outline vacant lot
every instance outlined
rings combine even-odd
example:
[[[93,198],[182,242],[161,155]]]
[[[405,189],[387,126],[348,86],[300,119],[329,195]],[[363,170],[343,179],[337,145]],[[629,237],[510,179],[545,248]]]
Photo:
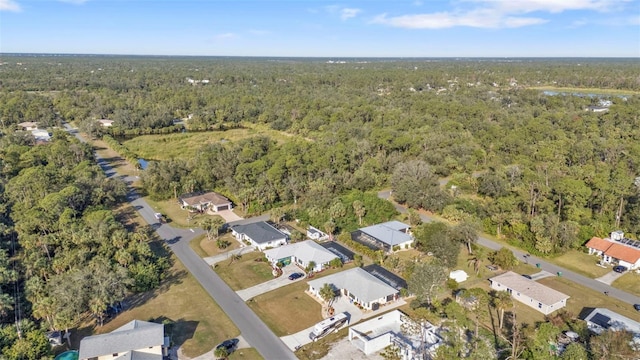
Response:
[[[604,275],[611,271],[611,267],[603,268],[596,265],[599,260],[596,256],[574,250],[570,250],[569,252],[558,257],[545,259],[548,261],[590,278],[596,278]]]
[[[128,162],[123,158],[115,151],[110,148],[106,143],[101,140],[95,139],[97,140],[91,140],[90,143],[93,147],[97,155],[107,161],[112,168],[120,175],[134,176],[138,176],[140,172],[133,165]],[[84,138],[88,139],[89,135],[83,134]]]
[[[267,262],[259,261],[254,261],[265,256],[262,252],[252,252],[242,255],[240,259],[235,261],[224,261],[216,264],[215,270],[222,279],[234,290],[242,290],[269,280],[273,279],[271,266]]]
[[[278,142],[283,142],[288,137],[280,132],[266,128],[244,128],[242,129],[233,129],[222,131],[218,131],[186,133],[181,133],[162,135],[143,135],[124,142],[125,146],[146,160],[166,160],[176,158],[192,158],[202,146],[207,144],[231,142],[260,135],[263,136],[268,136]]]
[[[248,301],[247,304],[274,332],[278,336],[283,336],[290,335],[312,326],[322,320],[321,311],[321,305],[310,296],[304,292],[308,287],[307,281],[291,284],[258,296]]]
[[[612,286],[623,290],[633,294],[640,297],[640,274],[630,271],[625,274],[613,282]]]
[[[202,235],[195,238],[190,242],[190,247],[201,257],[205,257],[214,256],[219,254],[224,253],[237,248],[240,246],[239,242],[235,239],[231,233],[227,233],[221,235],[218,239],[229,243],[228,247],[224,249],[220,249],[217,245],[217,240],[209,240],[206,235]]]
[[[159,289],[136,295],[126,300],[127,309],[102,327],[92,329],[93,325],[86,324],[80,331],[83,335],[107,333],[135,319],[147,321],[151,320],[159,322],[167,319],[176,323],[172,326],[171,336],[173,344],[181,347],[184,354],[189,357],[194,357],[209,351],[217,344],[226,339],[239,336],[239,331],[226,315],[177,259],[173,258],[174,264]],[[75,341],[80,341],[79,336],[71,339]]]

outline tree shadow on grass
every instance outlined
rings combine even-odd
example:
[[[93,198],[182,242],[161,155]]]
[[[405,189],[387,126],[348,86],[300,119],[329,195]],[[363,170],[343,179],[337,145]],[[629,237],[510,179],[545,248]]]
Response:
[[[160,317],[149,319],[150,322],[165,324],[165,336],[169,337],[171,341],[171,346],[181,347],[187,340],[192,339],[199,323],[200,322],[196,321],[181,319],[175,321],[164,316],[160,316]]]

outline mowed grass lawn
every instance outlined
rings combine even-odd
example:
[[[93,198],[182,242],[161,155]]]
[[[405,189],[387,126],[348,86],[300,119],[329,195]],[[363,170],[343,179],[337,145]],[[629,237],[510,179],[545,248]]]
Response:
[[[216,264],[215,270],[222,279],[235,291],[245,289],[269,280],[274,279],[271,267],[268,262],[254,260],[264,257],[263,252],[254,252],[243,254],[240,259],[232,262],[231,259]]]
[[[585,308],[595,308],[599,307],[608,309],[621,314],[634,320],[640,321],[640,313],[634,310],[632,305],[626,303],[609,296],[604,295],[602,292],[593,290],[577,284],[567,279],[560,277],[549,277],[537,281],[540,283],[570,296],[567,302],[567,310],[577,316]]]
[[[566,253],[557,257],[544,259],[559,266],[560,266],[590,278],[597,278],[606,274],[612,271],[611,267],[604,268],[596,265],[599,260],[595,255],[590,255],[586,253],[575,250],[571,250]]]
[[[617,288],[633,294],[640,297],[640,275],[634,271],[628,271],[628,272],[613,282],[612,285]]]
[[[192,357],[198,356],[210,351],[219,343],[227,339],[236,337],[241,333],[221,309],[186,270],[180,261],[174,258],[174,264],[168,273],[168,277],[161,285],[159,289],[136,295],[126,301],[130,307],[102,327],[93,328],[94,334],[100,334],[109,332],[135,319],[147,321],[169,319],[175,322],[172,333],[172,341],[174,345],[180,345],[185,356]],[[90,329],[84,329],[85,336],[89,334]]]
[[[260,360],[264,359],[257,351],[255,348],[246,348],[244,349],[239,349],[233,352],[228,358],[230,360]]]
[[[307,281],[302,281],[291,284],[261,295],[247,301],[247,305],[254,311],[277,336],[283,336],[290,335],[312,326],[323,319],[321,315],[322,306],[309,295],[304,292],[308,287]]]
[[[190,243],[190,247],[201,257],[205,257],[214,256],[219,254],[224,253],[237,248],[240,246],[239,242],[235,239],[231,233],[227,233],[221,235],[218,239],[229,242],[229,246],[224,249],[220,249],[217,245],[217,239],[214,239],[209,240],[206,235],[202,235],[192,239]]]

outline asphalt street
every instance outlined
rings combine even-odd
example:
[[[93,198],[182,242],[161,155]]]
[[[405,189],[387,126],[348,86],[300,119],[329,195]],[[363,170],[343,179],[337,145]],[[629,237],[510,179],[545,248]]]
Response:
[[[167,224],[159,224],[155,217],[153,208],[130,188],[127,199],[147,222],[155,227],[158,234],[168,245],[173,252],[205,290],[216,302],[239,329],[244,339],[266,359],[298,359],[291,350],[267,327],[232,289],[214,272],[210,266],[189,247],[189,241],[195,237],[204,233],[202,229],[192,229],[188,230],[175,228]],[[108,176],[116,175],[115,171],[102,159],[96,155],[98,163]],[[77,131],[67,124],[63,124],[67,131],[74,135],[82,142],[86,142]]]
[[[531,255],[524,251],[516,249],[510,249],[520,261],[531,264],[539,264],[539,269],[555,274],[561,273],[561,276],[578,284],[603,293],[607,291],[610,296],[618,299],[631,305],[636,304],[640,304],[640,297],[634,295],[613,287],[597,280],[586,277]],[[492,250],[499,250],[502,245],[483,236],[479,236],[477,243]],[[379,198],[390,200],[391,190],[385,190],[378,193]],[[406,207],[392,201],[393,205],[401,214],[407,211]],[[434,219],[424,214],[420,214],[421,218],[423,222],[430,222]],[[527,255],[526,259],[523,255]]]

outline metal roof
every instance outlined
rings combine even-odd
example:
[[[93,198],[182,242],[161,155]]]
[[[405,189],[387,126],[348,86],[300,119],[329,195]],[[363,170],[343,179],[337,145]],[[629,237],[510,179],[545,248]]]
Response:
[[[361,232],[370,236],[388,245],[392,246],[404,243],[412,240],[412,236],[402,231],[409,228],[410,226],[398,221],[391,221],[359,229]]]
[[[357,297],[361,301],[366,303],[398,293],[398,291],[361,268],[357,267],[307,282],[310,286],[316,289],[320,289],[325,284],[330,284],[339,289],[345,289],[350,293]]]
[[[80,341],[79,359],[95,358],[101,356],[128,352],[132,354],[128,355],[122,355],[126,358],[138,358],[133,352],[137,350],[147,349],[151,347],[160,346],[164,345],[164,325],[138,320],[133,320],[110,333],[85,337]],[[162,355],[156,355],[153,359],[162,359]],[[149,356],[144,359],[151,359]]]

